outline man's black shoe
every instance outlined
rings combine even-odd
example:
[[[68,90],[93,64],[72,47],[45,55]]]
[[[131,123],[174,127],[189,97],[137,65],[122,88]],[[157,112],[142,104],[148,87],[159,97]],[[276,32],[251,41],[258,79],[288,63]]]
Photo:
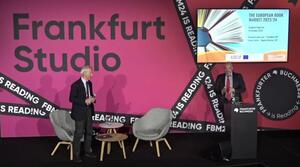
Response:
[[[85,153],[85,157],[92,158],[96,158],[96,155],[93,153]]]
[[[82,161],[80,157],[75,157],[73,161],[76,163],[81,163]]]

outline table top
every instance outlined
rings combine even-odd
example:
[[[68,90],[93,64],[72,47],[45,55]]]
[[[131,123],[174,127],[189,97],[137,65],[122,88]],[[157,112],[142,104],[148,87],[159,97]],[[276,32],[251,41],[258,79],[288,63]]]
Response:
[[[95,137],[96,140],[108,142],[116,142],[124,140],[128,138],[129,137],[125,134],[119,133],[110,133],[108,134],[100,134]]]
[[[102,122],[104,123],[100,123],[99,122],[98,127],[107,129],[111,129],[120,128],[124,126],[124,124],[123,123],[109,122]]]

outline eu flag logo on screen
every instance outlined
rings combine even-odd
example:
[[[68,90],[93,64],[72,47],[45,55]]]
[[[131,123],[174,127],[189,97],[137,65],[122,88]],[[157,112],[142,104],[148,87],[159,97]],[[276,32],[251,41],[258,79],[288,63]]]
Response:
[[[249,59],[249,56],[247,55],[243,55],[243,59],[245,60]]]

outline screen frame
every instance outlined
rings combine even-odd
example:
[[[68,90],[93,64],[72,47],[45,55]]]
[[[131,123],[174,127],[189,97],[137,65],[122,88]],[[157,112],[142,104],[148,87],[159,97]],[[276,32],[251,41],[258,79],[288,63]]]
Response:
[[[286,61],[246,61],[248,62],[238,61],[239,62],[232,61],[231,63],[241,63],[241,64],[248,63],[288,63],[289,61],[290,40],[290,28],[291,14],[291,10],[288,8],[257,8],[249,9],[251,8],[246,9],[236,8],[197,8],[195,9],[196,13],[196,22],[195,27],[196,33],[197,49],[197,53],[195,57],[194,58],[194,62],[195,60],[196,64],[203,64],[208,63],[219,64],[230,63],[230,62],[229,61],[219,62],[208,62],[210,61],[204,62],[198,62],[198,25],[198,10],[201,9],[205,9],[212,10],[210,9],[225,10],[287,10],[288,12],[288,29],[287,34],[288,32],[287,47],[287,56]]]

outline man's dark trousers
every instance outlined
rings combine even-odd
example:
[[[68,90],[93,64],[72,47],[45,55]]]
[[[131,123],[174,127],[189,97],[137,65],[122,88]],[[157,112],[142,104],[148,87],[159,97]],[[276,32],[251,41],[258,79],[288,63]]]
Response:
[[[75,158],[79,158],[80,156],[80,151],[81,141],[80,141],[83,135],[84,135],[84,149],[85,153],[90,153],[92,152],[91,148],[92,136],[92,119],[91,108],[89,107],[87,107],[86,111],[82,111],[82,112],[86,112],[86,118],[83,120],[79,121],[75,121],[75,131],[74,135],[73,144]]]

